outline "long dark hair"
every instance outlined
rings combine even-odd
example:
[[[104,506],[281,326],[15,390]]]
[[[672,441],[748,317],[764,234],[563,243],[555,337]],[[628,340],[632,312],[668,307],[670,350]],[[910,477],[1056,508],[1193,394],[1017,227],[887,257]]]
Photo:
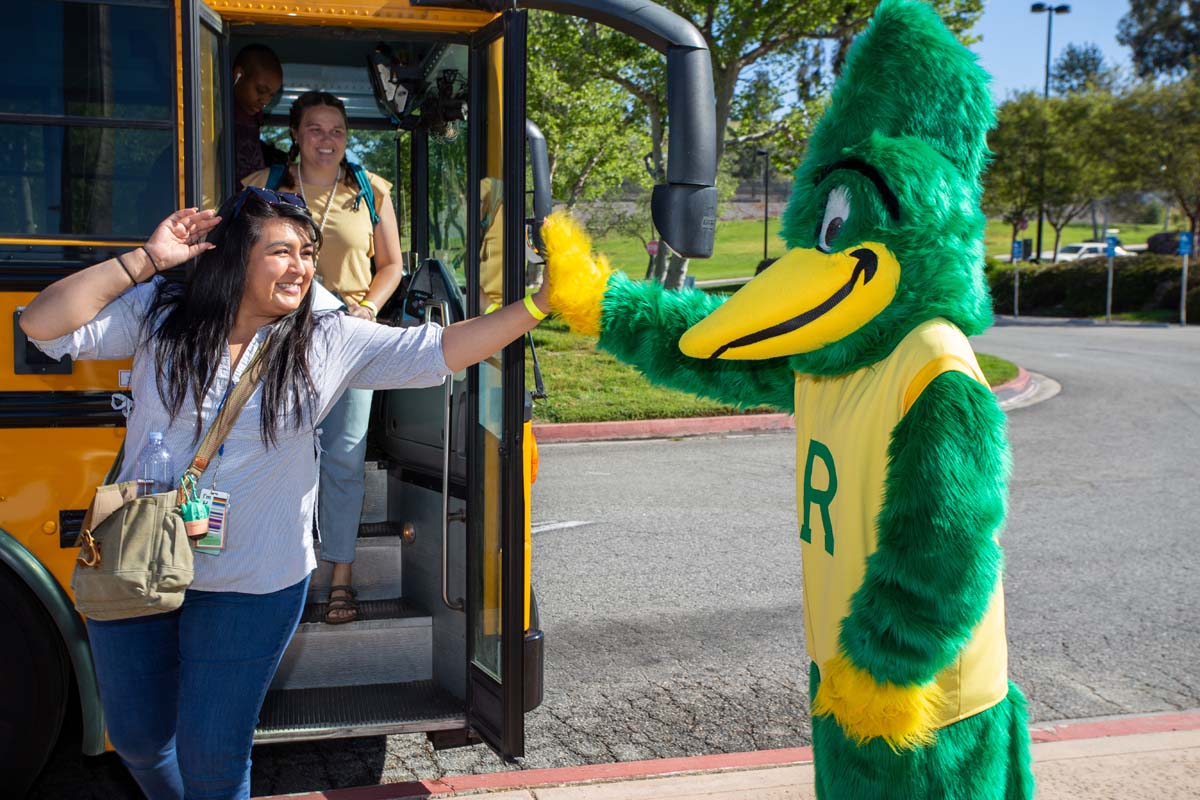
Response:
[[[298,96],[291,106],[289,113],[289,129],[292,135],[293,143],[288,151],[287,160],[289,167],[297,161],[300,153],[299,145],[295,140],[296,136],[295,131],[299,130],[304,113],[308,109],[319,106],[328,106],[340,111],[348,135],[349,123],[344,102],[331,93],[313,90],[305,92]],[[343,183],[351,189],[356,189],[358,185],[353,175],[345,151],[341,160]],[[280,189],[290,189],[296,186],[290,169],[285,170],[280,182]]]
[[[302,229],[320,247],[320,232],[305,209],[285,203],[273,204],[249,193],[237,215],[232,213],[237,198],[227,200],[219,211],[222,221],[207,237],[217,247],[200,254],[183,284],[163,281],[145,319],[156,346],[156,374],[158,394],[173,421],[181,411],[186,396],[190,393],[198,410],[194,438],[197,442],[203,433],[200,408],[212,384],[233,327],[244,290],[249,254],[261,235],[265,221],[284,218]],[[310,344],[313,336],[312,291],[308,292],[296,310],[278,319],[268,340],[262,382],[260,431],[264,445],[275,443],[282,409],[290,409],[295,429],[300,429],[306,413],[312,414],[316,391],[309,365]]]

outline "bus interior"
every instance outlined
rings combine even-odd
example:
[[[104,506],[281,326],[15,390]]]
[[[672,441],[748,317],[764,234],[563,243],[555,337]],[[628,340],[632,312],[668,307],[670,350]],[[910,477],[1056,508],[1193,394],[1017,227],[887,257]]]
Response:
[[[324,624],[332,565],[322,561],[311,580],[309,601],[296,636],[284,656],[261,712],[256,741],[292,740],[373,733],[426,732],[438,746],[467,742],[468,634],[474,632],[473,663],[500,678],[497,485],[483,468],[477,506],[488,518],[474,521],[480,528],[478,560],[466,555],[468,465],[472,437],[485,459],[499,440],[499,357],[480,366],[478,425],[468,420],[468,381],[464,370],[443,388],[375,392],[365,473],[367,492],[360,522],[353,573],[359,604],[357,622],[339,625]],[[333,93],[345,102],[349,125],[348,155],[391,182],[409,278],[379,315],[384,324],[453,323],[501,298],[483,296],[467,301],[468,150],[467,115],[468,46],[464,42],[431,35],[398,36],[397,31],[233,25],[222,61],[233,59],[242,47],[254,43],[271,47],[283,65],[284,86],[264,114],[263,138],[288,150],[288,110],[299,93],[315,89]],[[533,629],[526,709],[540,702],[540,634],[527,612],[526,627]],[[212,153],[223,160],[202,171],[212,190],[229,183],[230,156],[220,136],[214,136]],[[480,226],[498,217],[499,193],[483,191]],[[384,72],[383,91],[393,90],[390,108],[378,99],[370,70]],[[470,625],[463,598],[479,597]],[[487,248],[488,230],[480,229],[477,239]],[[499,177],[484,177],[485,187]]]

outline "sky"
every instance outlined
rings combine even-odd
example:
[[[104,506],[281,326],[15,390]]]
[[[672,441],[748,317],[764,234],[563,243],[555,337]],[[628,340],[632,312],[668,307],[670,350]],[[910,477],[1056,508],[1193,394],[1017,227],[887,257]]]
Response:
[[[1028,90],[1041,91],[1044,85],[1047,21],[1047,13],[1031,13],[1029,0],[985,0],[983,15],[972,32],[983,39],[972,46],[982,64],[993,75],[993,96],[999,102],[1015,91]],[[1071,7],[1070,13],[1054,15],[1051,48],[1051,65],[1057,59],[1068,44],[1094,43],[1101,48],[1109,62],[1128,68],[1130,64],[1130,51],[1116,41],[1118,21],[1128,10],[1128,0],[1080,0],[1066,3]]]

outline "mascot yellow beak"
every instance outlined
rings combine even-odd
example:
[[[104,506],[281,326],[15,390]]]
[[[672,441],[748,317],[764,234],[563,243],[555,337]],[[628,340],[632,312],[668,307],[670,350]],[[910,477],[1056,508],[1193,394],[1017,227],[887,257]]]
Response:
[[[900,274],[899,263],[885,245],[868,241],[842,252],[828,253],[815,249],[793,249],[748,283],[703,320],[687,330],[678,343],[682,353],[693,358],[760,359],[810,352],[850,335],[886,308],[895,296]]]

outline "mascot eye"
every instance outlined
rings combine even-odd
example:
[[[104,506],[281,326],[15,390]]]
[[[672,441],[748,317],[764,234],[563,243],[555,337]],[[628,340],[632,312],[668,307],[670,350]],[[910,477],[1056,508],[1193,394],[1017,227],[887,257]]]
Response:
[[[832,252],[832,244],[848,219],[850,212],[850,198],[848,189],[844,186],[838,186],[831,191],[828,197],[823,220],[817,236],[817,247],[824,252]]]

